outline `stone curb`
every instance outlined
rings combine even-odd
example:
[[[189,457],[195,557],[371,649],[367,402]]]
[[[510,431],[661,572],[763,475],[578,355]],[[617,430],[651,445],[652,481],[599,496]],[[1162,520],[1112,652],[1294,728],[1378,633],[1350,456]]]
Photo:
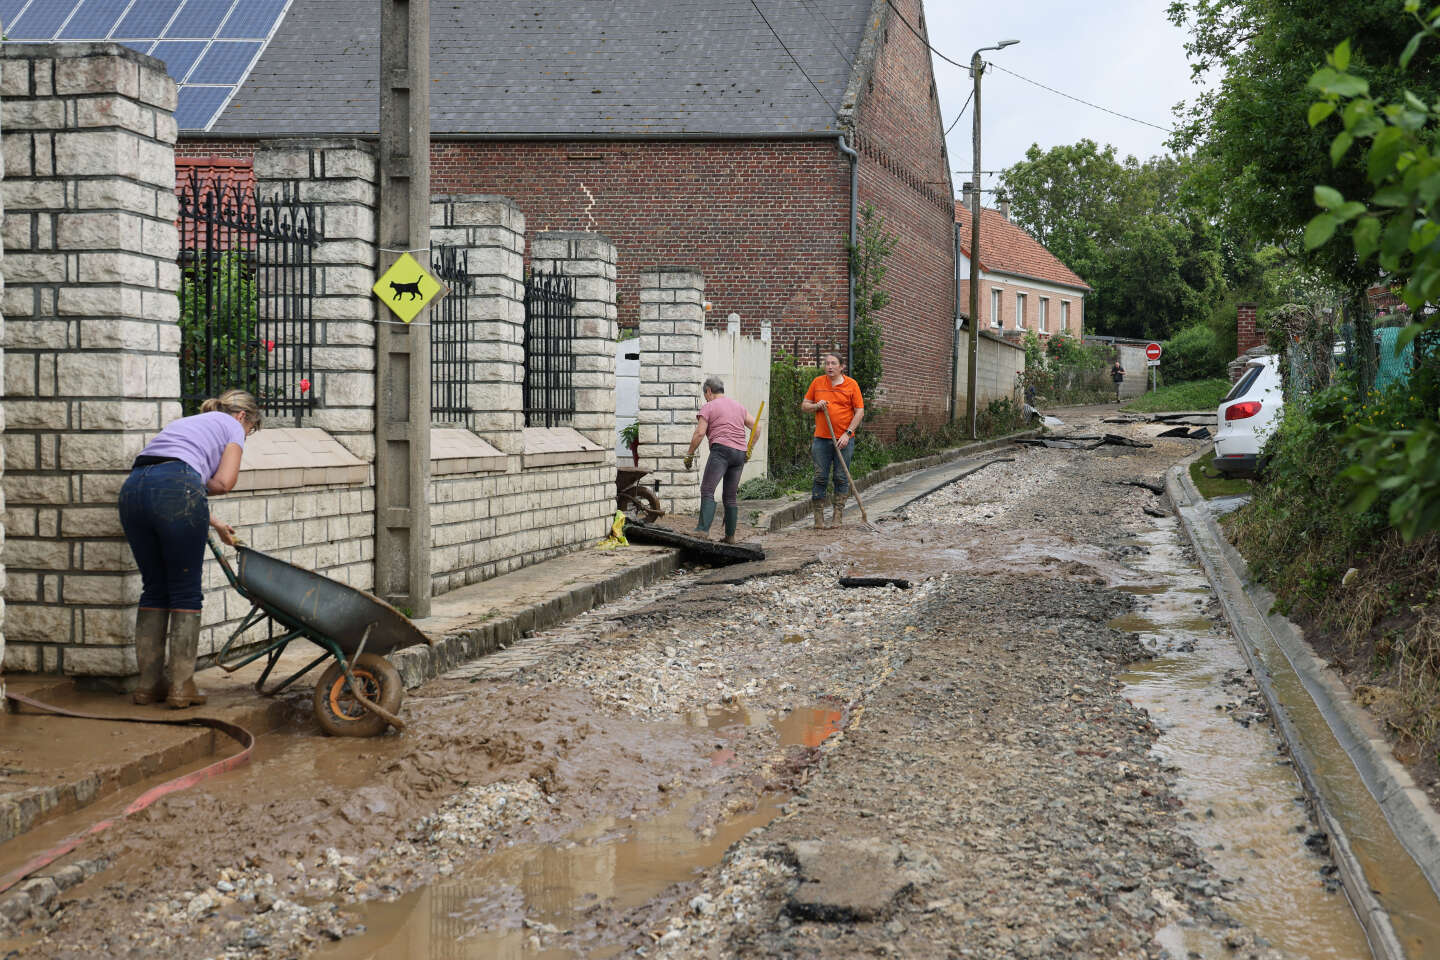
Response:
[[[144,780],[215,755],[222,746],[234,742],[217,730],[196,727],[192,735],[177,744],[99,769],[78,780],[31,790],[0,799],[0,845],[54,818],[75,812],[118,791]],[[224,711],[223,719],[242,726],[258,737],[283,723],[290,709],[285,700],[261,700],[249,707]]]
[[[1344,888],[1378,960],[1405,960],[1406,955],[1388,912],[1375,895],[1354,852],[1347,833],[1319,789],[1315,758],[1277,696],[1273,676],[1260,652],[1263,643],[1276,648],[1316,706],[1377,804],[1399,843],[1408,852],[1433,889],[1440,890],[1440,820],[1366,712],[1354,703],[1343,683],[1307,643],[1298,627],[1279,615],[1270,613],[1275,596],[1250,579],[1246,562],[1223,535],[1188,476],[1189,465],[1210,451],[1203,449],[1166,470],[1166,487],[1173,506],[1221,603],[1222,608],[1290,752],[1307,795],[1329,840]]]
[[[415,646],[396,651],[387,656],[399,672],[407,688],[413,688],[465,663],[510,646],[527,633],[544,629],[669,576],[677,570],[679,552],[673,550],[603,578],[579,584],[571,589],[512,613],[445,636],[430,646]]]
[[[1040,430],[1025,430],[990,440],[949,449],[927,457],[893,463],[857,479],[853,488],[862,493],[875,485],[904,474],[931,467],[990,450],[997,449],[1015,440],[1039,435]],[[809,499],[802,498],[763,514],[756,522],[754,526],[776,531],[809,515],[811,508]]]

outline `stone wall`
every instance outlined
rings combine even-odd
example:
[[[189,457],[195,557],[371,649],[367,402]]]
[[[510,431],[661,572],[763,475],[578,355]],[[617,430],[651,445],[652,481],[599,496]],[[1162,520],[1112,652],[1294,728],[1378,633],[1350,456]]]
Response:
[[[173,155],[176,88],[158,61],[115,44],[4,45],[0,49],[0,95],[3,99],[6,277],[5,334],[7,557],[5,669],[127,674],[133,670],[133,618],[140,582],[114,510],[117,492],[136,453],[161,425],[179,415],[177,228]]]
[[[1025,350],[1018,344],[982,330],[977,353],[977,407],[983,410],[986,404],[995,399],[1017,399],[1017,377],[1025,368]],[[969,351],[970,347],[969,329],[961,329],[957,362],[955,408],[957,419],[965,420],[968,400]]]
[[[694,514],[699,510],[699,469],[686,470],[682,462],[696,423],[695,415],[701,404],[705,278],[697,271],[675,268],[646,272],[641,275],[638,345],[641,355],[639,406],[640,461],[651,473],[646,482],[659,481],[661,504],[668,513]]]

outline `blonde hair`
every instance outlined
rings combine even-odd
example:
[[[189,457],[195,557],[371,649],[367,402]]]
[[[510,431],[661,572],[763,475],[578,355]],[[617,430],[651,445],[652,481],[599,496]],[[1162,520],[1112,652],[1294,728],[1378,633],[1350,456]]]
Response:
[[[224,392],[218,397],[205,400],[200,407],[202,413],[221,412],[228,414],[243,414],[244,420],[255,430],[261,429],[262,417],[255,397],[247,391],[232,389]]]

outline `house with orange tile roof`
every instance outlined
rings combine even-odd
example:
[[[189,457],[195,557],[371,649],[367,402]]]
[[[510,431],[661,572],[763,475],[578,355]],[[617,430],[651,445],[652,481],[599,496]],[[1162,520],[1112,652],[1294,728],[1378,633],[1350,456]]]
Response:
[[[981,207],[978,311],[982,328],[1016,339],[1032,329],[1044,339],[1061,331],[1077,338],[1083,338],[1084,297],[1092,288],[1026,231],[1009,219],[1007,203],[997,209]],[[964,202],[956,202],[956,218],[961,256],[957,259],[959,300],[962,312],[969,309],[971,214]]]

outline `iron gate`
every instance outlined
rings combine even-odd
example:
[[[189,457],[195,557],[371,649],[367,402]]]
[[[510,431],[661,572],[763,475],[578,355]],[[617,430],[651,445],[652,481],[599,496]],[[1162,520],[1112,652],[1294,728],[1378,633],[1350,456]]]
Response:
[[[569,424],[576,410],[576,398],[573,380],[575,361],[573,346],[575,334],[573,278],[555,273],[532,273],[526,278],[523,401],[526,426],[554,427]]]
[[[312,352],[315,341],[313,249],[317,242],[312,205],[279,198],[260,200],[253,187],[202,180],[194,167],[179,196],[180,267],[181,399],[185,414],[197,413],[202,400],[234,387],[254,393],[265,414],[293,416],[298,426],[303,414],[314,407]]]
[[[431,348],[432,420],[465,423],[471,410],[468,398],[468,385],[473,378],[473,366],[468,355],[475,334],[468,317],[468,305],[473,281],[468,272],[468,251],[455,245],[437,243],[432,250],[432,273],[451,289],[431,313]]]

